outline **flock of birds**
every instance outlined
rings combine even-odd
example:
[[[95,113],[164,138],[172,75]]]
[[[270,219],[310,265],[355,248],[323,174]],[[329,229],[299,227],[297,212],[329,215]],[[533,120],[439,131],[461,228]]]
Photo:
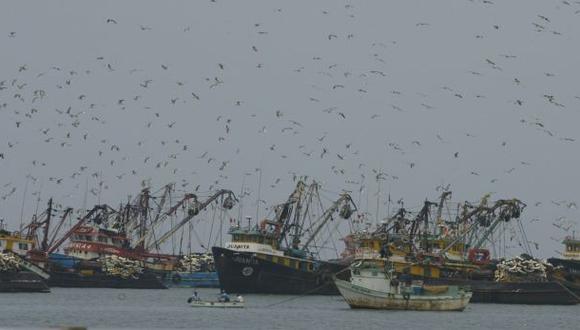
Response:
[[[252,23],[217,20],[216,26],[230,22],[230,28],[200,33],[192,22],[161,33],[153,22],[145,24],[112,15],[86,24],[109,35],[131,35],[149,46],[174,41],[175,48],[166,51],[184,53],[184,58],[161,56],[155,52],[140,54],[125,45],[122,51],[147,59],[134,65],[117,52],[99,48],[98,54],[73,62],[65,59],[43,67],[43,61],[24,63],[15,60],[0,63],[0,128],[3,134],[0,150],[0,216],[15,224],[22,213],[38,207],[38,201],[53,196],[62,203],[76,203],[79,208],[101,200],[118,201],[140,187],[175,182],[181,191],[203,193],[222,187],[241,190],[239,197],[270,204],[284,200],[296,180],[307,178],[320,179],[329,190],[346,190],[356,196],[362,210],[375,213],[396,195],[414,198],[413,204],[449,183],[468,199],[475,199],[492,189],[501,198],[507,193],[528,193],[528,188],[510,189],[543,174],[545,158],[577,151],[577,131],[562,124],[578,118],[580,95],[558,90],[560,72],[548,61],[541,67],[524,66],[531,55],[515,46],[506,49],[503,36],[516,32],[550,45],[571,43],[580,8],[578,0],[542,4],[549,14],[539,12],[534,16],[520,18],[520,24],[496,21],[486,26],[474,26],[471,38],[456,42],[487,43],[489,52],[470,62],[474,67],[451,71],[452,78],[433,77],[413,67],[422,66],[436,70],[441,59],[410,64],[399,61],[403,58],[426,60],[431,46],[421,46],[417,56],[412,45],[433,39],[447,45],[452,37],[437,31],[441,17],[429,16],[376,39],[378,32],[365,25],[373,10],[369,4],[352,2],[326,9],[310,3],[306,22],[316,28],[300,33],[300,16],[291,8],[263,8]],[[517,198],[533,198],[532,207],[558,209],[550,215],[559,235],[573,231],[578,213],[574,195],[564,201],[546,197],[547,191]],[[35,36],[15,30],[5,32],[3,43],[17,56],[21,41],[32,44]],[[495,2],[470,0],[471,12],[488,16],[501,9]],[[203,10],[218,16],[225,13],[227,5],[213,0]],[[549,222],[544,213],[531,213],[532,222]],[[544,155],[531,144],[537,143],[552,150]],[[221,45],[211,38],[221,38]]]

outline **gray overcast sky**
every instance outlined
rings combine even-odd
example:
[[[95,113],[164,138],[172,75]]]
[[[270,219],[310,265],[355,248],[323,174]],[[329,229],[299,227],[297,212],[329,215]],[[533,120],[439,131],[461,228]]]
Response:
[[[30,218],[36,208],[33,193],[40,191],[44,204],[49,195],[66,206],[82,207],[87,184],[96,193],[99,181],[104,181],[100,201],[115,204],[140,190],[142,180],[149,180],[154,188],[169,182],[191,182],[186,191],[198,185],[207,192],[211,185],[240,191],[244,179],[251,194],[242,213],[254,216],[257,182],[256,168],[262,168],[262,197],[270,204],[284,200],[294,187],[291,172],[316,178],[328,191],[352,190],[361,208],[375,214],[376,185],[372,169],[388,173],[381,199],[390,191],[393,199],[404,198],[406,205],[415,208],[426,198],[437,199],[436,185],[451,184],[455,201],[476,200],[490,191],[495,199],[517,197],[529,204],[524,214],[528,237],[540,244],[539,256],[553,256],[566,232],[554,226],[577,228],[579,175],[580,71],[580,4],[573,1],[524,0],[503,1],[453,0],[435,1],[215,1],[4,1],[0,13],[0,138],[0,217],[17,228],[26,187],[24,219]],[[94,193],[88,193],[87,207],[98,201]]]

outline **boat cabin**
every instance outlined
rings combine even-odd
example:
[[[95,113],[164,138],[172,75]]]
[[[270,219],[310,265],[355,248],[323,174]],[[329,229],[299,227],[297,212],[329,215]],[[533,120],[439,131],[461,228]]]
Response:
[[[66,254],[77,258],[86,260],[101,257],[107,255],[119,255],[127,257],[128,251],[130,244],[129,239],[124,235],[112,230],[89,226],[81,226],[71,235],[69,245],[64,249]]]
[[[242,228],[238,226],[230,227],[229,233],[232,237],[232,241],[227,243],[226,244],[225,248],[241,252],[249,252],[262,253],[281,256],[285,253],[279,250],[278,243],[275,234],[256,228]]]
[[[469,245],[459,242],[454,244],[446,251],[445,256],[448,260],[456,262],[461,262],[466,260],[466,252],[469,251]],[[428,245],[427,250],[437,254],[441,251],[448,247],[452,242],[452,240],[447,238],[432,237],[428,241]]]
[[[564,239],[563,243],[565,246],[565,250],[563,254],[564,259],[573,260],[580,260],[580,239],[578,239],[573,236],[569,236]]]
[[[21,256],[24,256],[31,250],[36,246],[34,240],[28,238],[23,236],[17,232],[11,232],[7,230],[3,220],[0,220],[0,252],[5,251],[10,251]]]

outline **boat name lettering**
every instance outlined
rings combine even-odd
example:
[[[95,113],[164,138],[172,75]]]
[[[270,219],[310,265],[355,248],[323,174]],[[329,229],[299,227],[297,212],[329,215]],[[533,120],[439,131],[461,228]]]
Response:
[[[231,259],[234,261],[234,262],[242,264],[246,264],[250,265],[252,264],[256,265],[259,263],[254,258],[241,256],[236,256]]]
[[[235,249],[249,249],[250,247],[250,245],[248,244],[228,244],[228,248]]]

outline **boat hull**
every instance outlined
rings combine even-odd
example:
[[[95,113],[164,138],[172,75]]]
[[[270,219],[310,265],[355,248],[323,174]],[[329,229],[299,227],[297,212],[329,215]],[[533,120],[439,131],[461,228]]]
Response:
[[[50,292],[49,287],[44,279],[43,279],[38,275],[32,272],[28,271],[4,271],[0,273],[0,292]]]
[[[547,261],[551,264],[555,266],[562,266],[570,275],[575,276],[580,276],[580,260],[575,260],[556,258],[549,258]]]
[[[324,262],[319,262],[316,272],[287,266],[257,257],[254,253],[246,252],[239,252],[225,248],[213,247],[212,250],[221,288],[230,293],[289,294],[339,295],[339,293],[332,279],[332,275],[343,270],[346,266],[338,263]]]
[[[463,311],[469,303],[471,296],[471,292],[464,292],[454,296],[420,296],[410,295],[407,300],[400,294],[393,294],[371,290],[351,283],[343,280],[336,279],[335,283],[340,293],[352,309],[358,309],[404,310],[425,311]]]
[[[52,287],[86,288],[108,288],[131,289],[167,289],[159,277],[152,273],[142,273],[138,279],[130,278],[126,279],[116,276],[111,276],[99,273],[90,275],[83,275],[77,272],[52,271],[54,272],[50,272],[50,277],[47,284]]]
[[[489,303],[512,304],[549,305],[571,305],[579,303],[577,297],[568,289],[561,284],[555,281],[545,282],[512,282],[506,283],[481,280],[459,280],[443,280],[429,281],[429,283],[458,285],[470,287],[473,294],[471,301],[473,303]]]
[[[580,296],[580,260],[575,260],[555,258],[551,258],[547,261],[555,266],[562,266],[564,270],[564,274],[562,274],[561,278],[557,278],[559,282],[563,284],[567,288],[572,291],[575,295]]]

